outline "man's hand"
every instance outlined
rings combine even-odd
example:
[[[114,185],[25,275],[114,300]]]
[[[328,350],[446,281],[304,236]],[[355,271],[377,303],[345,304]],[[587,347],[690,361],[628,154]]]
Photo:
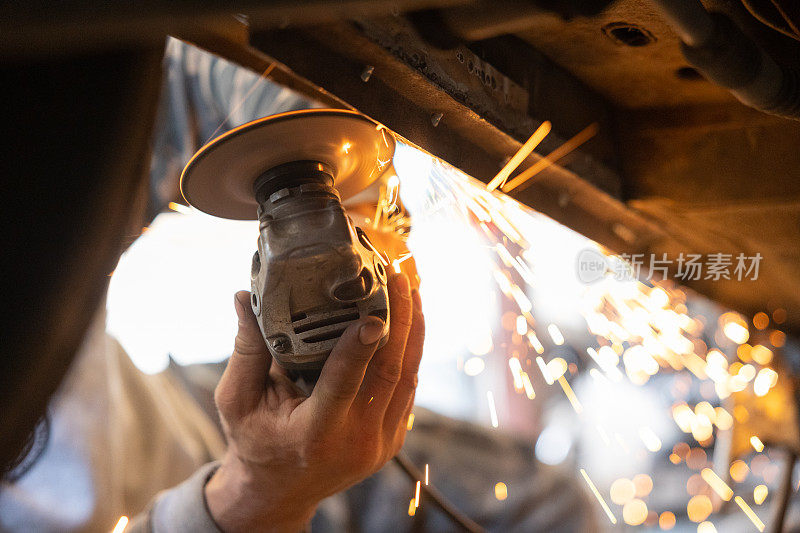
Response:
[[[205,494],[211,515],[224,531],[299,531],[307,524],[321,500],[354,484],[380,469],[402,446],[413,401],[424,336],[424,324],[418,292],[410,290],[407,276],[400,274],[389,279],[390,329],[388,344],[375,351],[384,324],[375,316],[361,320],[347,329],[327,360],[313,392],[308,397],[293,384],[278,364],[273,364],[249,304],[249,293],[242,291],[236,294],[236,308],[239,319],[239,329],[233,354],[216,390],[215,397],[228,440],[228,449],[220,467],[206,485]]]

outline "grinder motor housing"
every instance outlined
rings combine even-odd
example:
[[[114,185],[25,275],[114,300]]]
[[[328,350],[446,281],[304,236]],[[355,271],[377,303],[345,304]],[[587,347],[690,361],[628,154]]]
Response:
[[[367,316],[375,316],[384,321],[384,333],[378,346],[384,345],[388,339],[389,311],[386,283],[387,261],[380,255],[360,228],[355,227],[345,212],[333,183],[333,170],[321,162],[299,161],[281,165],[268,171],[254,182],[254,191],[258,205],[259,231],[258,250],[253,256],[251,272],[252,291],[251,303],[268,348],[274,358],[281,366],[313,380],[344,330],[353,322]]]

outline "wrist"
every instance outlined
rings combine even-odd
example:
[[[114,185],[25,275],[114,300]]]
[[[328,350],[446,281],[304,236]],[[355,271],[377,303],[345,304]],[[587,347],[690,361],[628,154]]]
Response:
[[[257,532],[294,533],[304,531],[316,511],[316,502],[293,500],[267,480],[253,475],[249,467],[229,454],[205,485],[204,493],[209,512],[216,523],[226,533],[232,533],[240,531]]]

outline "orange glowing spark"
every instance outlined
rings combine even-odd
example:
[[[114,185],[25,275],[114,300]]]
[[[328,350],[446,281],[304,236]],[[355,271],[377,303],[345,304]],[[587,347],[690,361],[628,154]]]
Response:
[[[409,503],[408,514],[408,515],[412,517],[415,515],[416,511],[415,499],[411,498]]]
[[[508,362],[511,372],[513,380],[513,386],[517,392],[522,391],[524,388],[522,373],[523,373],[521,365],[519,359],[511,357]]]
[[[414,413],[410,413],[408,418],[407,425],[407,430],[410,431],[413,429],[413,425],[414,423],[415,417]]]
[[[750,437],[750,442],[754,449],[758,452],[762,452],[764,448],[764,445],[760,438],[754,435]]]
[[[499,425],[494,398],[492,391],[487,391],[487,398],[489,407],[492,426],[496,429]]]
[[[548,385],[552,385],[555,381],[552,376],[551,376],[546,364],[541,356],[537,356],[536,361],[545,380]]]
[[[755,487],[754,492],[754,501],[756,505],[761,505],[765,500],[768,494],[768,487],[762,484]]]
[[[125,529],[129,521],[129,520],[127,516],[121,516],[118,521],[113,530],[112,533],[122,533]]]
[[[486,186],[487,191],[492,191],[503,185],[509,177],[533,150],[537,147],[550,131],[552,124],[548,121],[544,121],[499,172]]]
[[[750,507],[740,496],[736,496],[735,501],[746,515],[761,533],[765,530],[765,525],[754,512]]]
[[[532,331],[528,331],[526,335],[531,345],[536,351],[537,353],[541,354],[544,352],[544,348],[536,335],[536,333]]]
[[[168,205],[169,209],[182,214],[191,214],[191,208],[182,204],[174,202],[169,202]]]
[[[521,186],[526,182],[543,170],[547,168],[579,146],[593,137],[598,132],[598,123],[593,123],[557,148],[555,150],[532,166],[518,175],[502,187],[502,191],[507,193]]]
[[[531,381],[529,376],[526,372],[522,372],[523,387],[525,391],[527,397],[532,400],[536,397],[535,392]]]
[[[498,482],[495,486],[495,496],[498,500],[502,501],[506,499],[508,495],[508,490],[506,484],[502,482]]]
[[[580,472],[592,492],[600,504],[603,509],[610,520],[612,524],[617,524],[617,520],[615,516],[610,509],[600,493],[584,469],[580,469]]]
[[[429,465],[427,462],[425,465],[425,485],[428,486],[429,484]]]
[[[733,497],[733,491],[711,468],[704,468],[701,472],[701,477],[723,500],[728,501]]]
[[[415,496],[414,500],[415,508],[418,508],[420,503],[420,496],[421,482],[418,480],[416,483]]]
[[[579,401],[573,390],[566,379],[562,376],[558,378],[558,381],[576,413],[580,414],[582,411],[582,406]]]

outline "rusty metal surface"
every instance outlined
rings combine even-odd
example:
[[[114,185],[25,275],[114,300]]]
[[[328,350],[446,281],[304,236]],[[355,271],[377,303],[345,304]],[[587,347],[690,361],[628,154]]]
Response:
[[[679,69],[688,66],[678,47],[678,39],[669,27],[659,18],[647,0],[621,0],[596,17],[584,17],[567,20],[547,13],[531,18],[528,27],[517,34],[562,67],[569,71],[609,99],[616,106],[622,108],[647,108],[678,106],[690,103],[715,103],[732,102],[733,98],[728,92],[702,79],[682,79],[678,74]],[[645,46],[626,46],[609,37],[603,30],[605,26],[620,23],[634,25],[650,34],[654,40]]]
[[[500,169],[503,163],[542,122],[519,109],[525,100],[516,84],[496,71],[492,71],[496,87],[485,81],[488,68],[485,62],[478,68],[469,50],[460,48],[444,51],[432,49],[416,38],[408,26],[396,20],[381,19],[356,26],[346,23],[319,26],[307,31],[297,29],[256,33],[250,39],[254,46],[288,65],[298,74],[333,93],[415,143],[478,178],[487,181]],[[568,168],[615,197],[620,193],[619,177],[604,164],[582,151],[570,160]],[[557,130],[540,146],[541,153],[547,153],[564,142]],[[569,92],[555,86],[541,89],[550,91],[553,98]],[[368,82],[362,82],[361,75],[367,66],[374,69]],[[583,120],[585,125],[594,120],[603,121],[603,115],[586,115]],[[612,134],[610,126],[601,130],[600,137]],[[542,156],[533,154],[526,164],[532,164]],[[437,121],[431,120],[441,114]]]

